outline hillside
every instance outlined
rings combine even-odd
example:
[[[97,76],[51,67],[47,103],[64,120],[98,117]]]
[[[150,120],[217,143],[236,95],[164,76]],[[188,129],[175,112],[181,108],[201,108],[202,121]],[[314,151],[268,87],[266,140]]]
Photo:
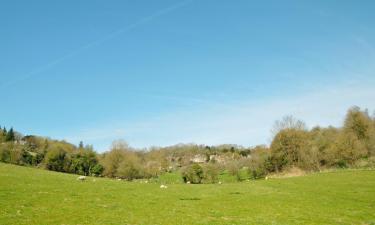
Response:
[[[232,144],[225,144],[212,146],[193,144],[180,144],[163,147],[153,147],[142,149],[133,148],[124,140],[114,141],[109,151],[99,153],[95,151],[92,145],[86,145],[81,141],[78,146],[68,142],[34,135],[23,135],[12,128],[8,129],[0,127],[0,162],[43,168],[54,171],[90,176],[97,176],[130,180],[141,179],[158,179],[168,173],[180,174],[185,183],[217,183],[221,174],[228,174],[238,181],[244,181],[250,179],[262,179],[273,174],[284,173],[294,168],[308,172],[317,172],[329,169],[346,168],[364,169],[375,168],[375,117],[369,115],[368,110],[362,110],[358,107],[352,107],[348,110],[342,127],[316,127],[309,129],[304,122],[291,116],[287,116],[276,122],[272,132],[274,136],[269,146],[263,145],[248,147]]]
[[[168,184],[168,189],[160,189],[160,183],[151,183],[129,182],[103,178],[90,178],[83,182],[76,180],[77,175],[73,175],[0,163],[0,223],[4,225],[11,224],[125,224],[375,224],[375,171],[371,170],[353,171],[347,170],[336,172],[316,174],[300,177],[281,179],[262,180],[238,183],[233,183],[192,185],[182,184]]]

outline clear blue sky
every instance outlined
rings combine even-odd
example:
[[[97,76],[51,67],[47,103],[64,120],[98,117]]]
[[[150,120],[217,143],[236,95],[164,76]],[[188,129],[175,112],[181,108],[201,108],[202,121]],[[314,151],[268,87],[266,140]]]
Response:
[[[356,105],[373,110],[375,99],[375,2],[371,0],[356,1],[342,0],[280,1],[218,0],[173,1],[169,0],[151,1],[142,0],[136,1],[73,0],[59,1],[36,0],[32,1],[5,0],[0,3],[0,88],[3,95],[1,102],[0,125],[12,126],[24,134],[36,134],[70,141],[76,144],[81,140],[100,151],[107,150],[113,140],[123,138],[135,147],[161,146],[185,142],[212,144],[233,143],[244,145],[268,144],[273,121],[287,114],[292,114],[306,121],[308,126],[321,125],[340,125],[348,107]]]

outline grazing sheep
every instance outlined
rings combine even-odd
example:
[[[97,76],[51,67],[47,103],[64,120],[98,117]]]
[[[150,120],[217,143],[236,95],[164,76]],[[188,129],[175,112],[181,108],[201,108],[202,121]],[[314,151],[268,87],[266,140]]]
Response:
[[[220,181],[217,183],[220,185],[223,183]]]
[[[80,176],[76,179],[80,181],[85,181],[86,180],[86,176]]]
[[[266,175],[265,180],[268,180],[268,176],[267,177]]]
[[[162,189],[166,189],[169,188],[165,185],[160,185],[160,188]]]

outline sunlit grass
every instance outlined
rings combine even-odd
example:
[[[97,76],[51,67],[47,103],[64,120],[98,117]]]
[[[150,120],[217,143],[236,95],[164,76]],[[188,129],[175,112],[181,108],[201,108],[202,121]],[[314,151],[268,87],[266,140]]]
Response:
[[[60,173],[5,164],[0,164],[0,224],[39,224],[180,224],[375,224],[375,171],[344,171],[309,175],[301,177],[242,182],[234,183],[191,185],[169,182],[167,189],[161,189],[158,183],[127,182],[102,178],[89,178],[84,182],[76,181],[77,176]],[[176,173],[164,178],[170,181],[177,179]]]

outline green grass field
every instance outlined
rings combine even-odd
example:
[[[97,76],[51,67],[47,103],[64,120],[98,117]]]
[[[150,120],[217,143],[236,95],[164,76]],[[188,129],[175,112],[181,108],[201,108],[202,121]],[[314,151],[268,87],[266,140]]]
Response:
[[[127,182],[101,178],[89,178],[84,182],[76,181],[77,176],[5,164],[0,163],[0,225],[13,224],[37,225],[52,224],[164,224],[168,225],[183,224],[317,224],[375,224],[375,171],[345,171],[317,174],[301,177],[233,183],[195,185],[177,184],[169,184],[167,189],[160,189],[160,184],[152,183]]]

